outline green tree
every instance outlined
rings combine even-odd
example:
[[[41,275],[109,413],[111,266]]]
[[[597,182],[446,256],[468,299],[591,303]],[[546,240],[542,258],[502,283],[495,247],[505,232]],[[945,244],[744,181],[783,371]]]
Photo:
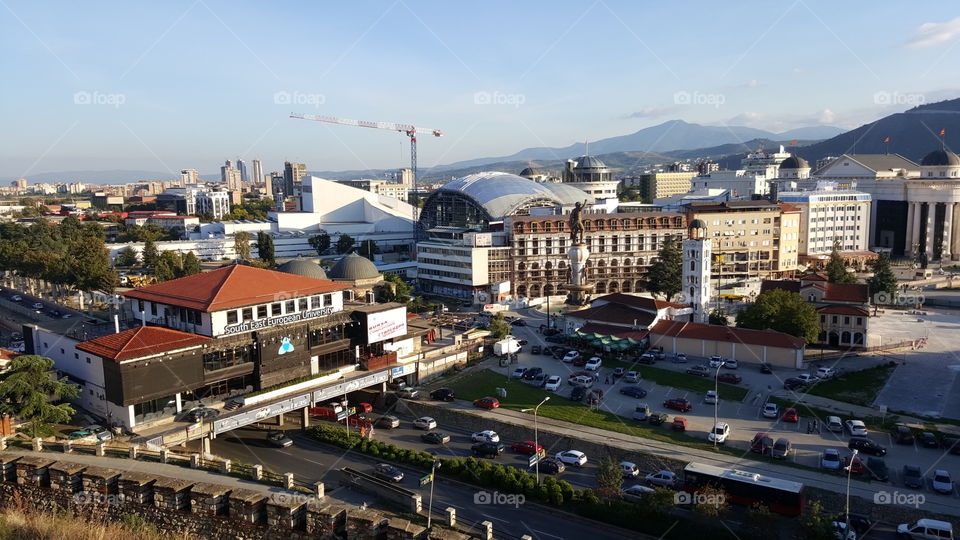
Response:
[[[322,255],[331,247],[331,240],[330,235],[324,232],[310,237],[308,241],[312,248],[315,249],[318,255]]]
[[[376,254],[381,252],[374,241],[369,239],[362,242],[358,251],[359,254],[373,261],[375,253]]]
[[[769,531],[774,529],[777,519],[766,505],[759,503],[753,503],[747,513],[746,531],[754,538],[767,538]]]
[[[874,261],[872,267],[873,275],[867,281],[874,303],[891,303],[895,300],[898,289],[898,281],[891,268],[889,258],[887,254],[881,253],[878,258]],[[884,294],[886,297],[886,302],[877,301],[883,299]]]
[[[250,243],[252,238],[249,232],[243,231],[239,231],[234,234],[235,251],[238,259],[246,260],[250,259],[251,250]]]
[[[128,246],[118,252],[115,261],[116,266],[131,267],[137,265],[139,261],[139,257],[136,251],[132,247]]]
[[[110,264],[109,254],[102,239],[91,236],[84,236],[73,242],[69,248],[66,259],[68,265],[72,272],[72,278],[67,282],[80,290],[88,291],[97,290],[105,290],[111,293],[115,285],[116,275]]]
[[[142,257],[143,265],[147,268],[153,268],[159,256],[159,252],[153,240],[145,240],[142,252]]]
[[[501,339],[509,335],[511,330],[510,325],[506,323],[502,314],[499,313],[490,318],[490,320],[486,326],[486,330],[488,330],[494,338]]]
[[[833,518],[824,512],[822,504],[819,500],[812,499],[808,504],[807,509],[807,513],[801,520],[801,526],[803,530],[803,538],[813,540],[829,540],[835,538],[832,524]]]
[[[262,231],[258,233],[256,242],[259,258],[271,266],[275,266],[275,250],[273,240],[269,233]]]
[[[154,273],[158,281],[161,282],[176,279],[181,271],[182,265],[182,257],[176,251],[165,250],[160,253],[153,266]]]
[[[383,274],[386,283],[377,289],[377,302],[383,303],[386,302],[396,302],[405,303],[409,301],[412,291],[412,287],[405,282],[400,276],[387,272]]]
[[[682,256],[681,247],[675,236],[668,236],[659,251],[657,260],[648,269],[645,281],[645,288],[654,295],[663,295],[668,301],[682,290]]]
[[[201,273],[202,269],[200,261],[194,253],[191,250],[182,256],[181,275],[178,277],[181,277]]]
[[[709,324],[726,326],[729,325],[729,320],[727,314],[723,309],[718,308],[713,310],[709,313],[708,320]]]
[[[763,330],[768,328],[782,332],[805,339],[809,343],[816,339],[820,331],[819,318],[815,308],[810,304],[804,301],[799,294],[780,289],[773,289],[760,294],[755,302],[737,315],[736,322],[738,327]]]
[[[666,515],[676,506],[676,492],[670,489],[661,487],[656,487],[653,493],[649,494],[643,496],[644,503],[647,509],[655,515]]]
[[[338,254],[344,254],[350,252],[353,248],[355,241],[352,237],[347,234],[341,234],[336,244],[336,250]]]
[[[604,458],[600,461],[596,475],[597,485],[596,491],[601,496],[609,498],[620,498],[623,481],[623,473],[620,466],[616,460],[609,456]]]
[[[857,283],[856,276],[848,271],[839,251],[840,246],[839,241],[835,241],[831,252],[830,259],[826,267],[827,274],[828,278],[831,283],[848,284]]]
[[[69,403],[59,403],[67,399],[75,398],[79,395],[80,387],[70,383],[66,377],[59,379],[53,377],[54,362],[50,358],[34,355],[21,355],[13,359],[9,364],[10,373],[0,381],[0,412],[10,414],[30,423],[30,436],[37,437],[49,432],[51,423],[67,423],[76,412]]]
[[[726,513],[729,509],[729,505],[726,501],[726,493],[721,489],[712,485],[708,485],[697,492],[697,501],[694,507],[694,512],[706,518],[717,519]]]

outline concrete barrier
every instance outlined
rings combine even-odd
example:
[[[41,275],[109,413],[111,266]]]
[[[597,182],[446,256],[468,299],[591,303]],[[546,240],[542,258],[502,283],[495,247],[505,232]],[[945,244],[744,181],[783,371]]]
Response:
[[[422,499],[420,494],[400,487],[392,483],[382,480],[373,476],[351,468],[346,467],[340,470],[349,478],[349,486],[361,492],[377,497],[386,502],[391,503],[407,512],[418,513],[422,510]]]

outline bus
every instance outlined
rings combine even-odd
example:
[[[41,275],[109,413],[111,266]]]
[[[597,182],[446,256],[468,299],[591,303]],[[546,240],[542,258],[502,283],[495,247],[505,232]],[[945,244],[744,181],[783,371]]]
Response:
[[[694,493],[707,487],[712,486],[725,492],[728,502],[748,506],[757,503],[767,506],[772,512],[787,516],[797,516],[802,513],[804,506],[804,487],[802,483],[744,471],[691,462],[684,469],[683,482],[685,492]]]

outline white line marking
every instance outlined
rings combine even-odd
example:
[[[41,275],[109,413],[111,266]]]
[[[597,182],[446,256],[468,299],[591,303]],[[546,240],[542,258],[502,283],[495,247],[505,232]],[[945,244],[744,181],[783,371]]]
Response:
[[[489,519],[499,521],[506,523],[511,523],[509,521],[504,519],[495,517],[485,514],[480,514],[483,516]]]
[[[537,533],[537,534],[542,536],[546,536],[563,540],[563,537],[555,535],[538,530],[534,529],[529,529],[533,532]]]

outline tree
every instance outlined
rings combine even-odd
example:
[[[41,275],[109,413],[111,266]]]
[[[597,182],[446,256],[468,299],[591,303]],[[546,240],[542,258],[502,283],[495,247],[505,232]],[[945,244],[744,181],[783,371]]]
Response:
[[[275,265],[275,259],[274,244],[272,238],[269,233],[262,231],[257,234],[257,239],[256,244],[259,258],[271,266],[271,267]]]
[[[355,243],[355,241],[352,237],[347,234],[341,234],[336,244],[336,250],[338,254],[343,254],[347,253],[352,250]]]
[[[644,504],[647,509],[654,515],[667,515],[676,506],[676,492],[670,489],[662,487],[655,487],[654,492],[643,496]]]
[[[243,231],[234,232],[234,242],[235,246],[234,248],[238,259],[249,260],[251,252],[250,242],[252,238],[249,232]]]
[[[159,282],[171,280],[177,278],[182,265],[182,261],[179,253],[172,251],[161,251],[153,266],[154,274]]]
[[[55,362],[50,358],[34,355],[20,355],[10,362],[10,373],[0,383],[0,411],[30,422],[30,433],[34,438],[49,432],[51,424],[69,422],[75,412],[71,405],[60,401],[78,397],[80,390],[79,386],[70,383],[66,377],[58,379],[51,376]]]
[[[709,313],[708,320],[709,324],[726,326],[729,325],[729,320],[727,314],[723,309],[718,308],[713,310]]]
[[[891,268],[889,258],[887,254],[881,253],[872,266],[873,276],[867,280],[868,287],[873,299],[874,303],[892,303],[896,298],[898,287],[898,281]]]
[[[598,466],[598,470],[596,474],[597,482],[597,486],[596,490],[599,495],[609,498],[620,498],[623,481],[623,472],[618,462],[609,456],[602,459]]]
[[[202,272],[201,262],[193,252],[187,252],[182,258],[181,273],[180,277],[197,274]]]
[[[492,333],[490,334],[497,339],[501,339],[510,334],[511,329],[509,324],[505,322],[503,315],[499,313],[491,317],[485,329]]]
[[[645,288],[654,295],[663,294],[668,301],[682,290],[682,254],[680,244],[674,236],[668,236],[658,254],[658,258],[648,269],[645,281]]]
[[[763,330],[769,328],[805,339],[809,343],[816,339],[820,331],[819,318],[815,308],[810,304],[804,301],[799,294],[781,289],[773,289],[760,294],[755,302],[737,315],[736,322],[738,327]]]
[[[747,520],[746,529],[752,537],[759,538],[766,538],[768,535],[768,531],[773,530],[777,519],[766,505],[761,503],[753,503],[747,513]]]
[[[409,301],[412,291],[412,287],[405,282],[400,276],[387,272],[383,274],[386,283],[377,289],[377,302],[381,303],[390,302],[396,302],[405,303]]]
[[[826,267],[827,274],[828,278],[831,283],[847,284],[858,283],[855,275],[848,271],[845,263],[839,252],[840,245],[839,241],[835,241],[833,247],[830,257],[830,260]]]
[[[373,240],[368,239],[362,242],[358,251],[359,254],[371,260],[371,262],[374,258],[374,255],[380,252],[379,248],[378,248]]]
[[[131,267],[137,265],[139,261],[139,258],[137,253],[132,247],[128,246],[118,252],[115,261],[116,266]]]
[[[143,265],[148,268],[153,268],[159,256],[159,252],[153,240],[145,240],[142,255]]]
[[[827,540],[835,538],[832,523],[834,521],[832,517],[824,513],[822,503],[818,500],[813,499],[809,502],[807,514],[802,518],[801,523],[803,530],[803,537],[812,540]]]
[[[322,255],[331,247],[331,239],[328,233],[322,233],[311,237],[310,237],[308,241],[311,246],[316,250],[318,255]]]
[[[694,512],[704,517],[714,519],[719,518],[729,510],[729,506],[726,500],[726,494],[722,489],[712,485],[707,485],[696,493],[697,500],[694,506]]]

